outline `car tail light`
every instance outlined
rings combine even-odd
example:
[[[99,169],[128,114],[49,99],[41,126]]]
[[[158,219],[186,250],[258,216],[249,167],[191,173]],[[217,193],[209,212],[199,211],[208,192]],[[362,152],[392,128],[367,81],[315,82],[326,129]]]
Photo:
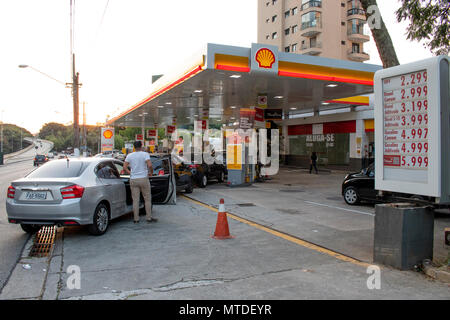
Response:
[[[197,169],[200,165],[198,164],[191,164],[193,165],[189,165],[189,168]]]
[[[7,197],[11,199],[14,199],[15,193],[15,188],[13,186],[9,186],[8,189],[7,193]]]
[[[60,189],[61,193],[63,199],[68,199],[81,198],[83,195],[84,191],[84,187],[77,185],[70,185],[72,186],[64,187]]]

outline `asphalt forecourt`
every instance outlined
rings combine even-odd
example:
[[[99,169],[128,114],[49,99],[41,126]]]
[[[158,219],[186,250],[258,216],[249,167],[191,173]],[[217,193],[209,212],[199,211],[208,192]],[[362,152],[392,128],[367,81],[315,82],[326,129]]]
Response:
[[[446,284],[430,280],[420,273],[399,271],[370,264],[321,247],[282,232],[273,232],[257,223],[250,223],[247,218],[228,216],[227,221],[232,238],[224,240],[212,238],[217,226],[217,212],[210,207],[179,196],[177,206],[154,206],[154,215],[160,220],[153,224],[133,224],[131,216],[127,215],[112,223],[108,232],[101,237],[89,236],[84,228],[67,227],[58,232],[52,255],[46,258],[27,258],[28,245],[2,293],[0,299],[56,299],[85,300],[89,299],[144,300],[152,299],[241,300],[354,299],[450,299],[450,294]],[[205,192],[197,190],[193,194]]]
[[[318,175],[309,174],[309,170],[298,168],[281,167],[277,175],[263,183],[255,183],[251,187],[241,188],[230,188],[222,184],[212,184],[205,189],[186,196],[215,208],[218,206],[218,199],[223,198],[229,212],[253,222],[259,223],[263,226],[274,229],[363,262],[373,263],[374,226],[375,210],[374,203],[364,203],[352,206],[346,204],[341,194],[342,181],[348,172],[340,171],[321,170]],[[435,228],[433,261],[439,265],[447,261],[449,252],[444,243],[444,231],[450,222],[450,214],[447,210],[435,213]]]

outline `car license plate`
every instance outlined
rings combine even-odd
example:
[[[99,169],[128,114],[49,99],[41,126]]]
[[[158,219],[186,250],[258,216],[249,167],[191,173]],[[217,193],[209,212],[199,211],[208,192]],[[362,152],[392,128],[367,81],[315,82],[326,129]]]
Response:
[[[25,197],[26,200],[46,200],[47,198],[47,192],[39,192],[34,191],[30,192],[26,192]]]

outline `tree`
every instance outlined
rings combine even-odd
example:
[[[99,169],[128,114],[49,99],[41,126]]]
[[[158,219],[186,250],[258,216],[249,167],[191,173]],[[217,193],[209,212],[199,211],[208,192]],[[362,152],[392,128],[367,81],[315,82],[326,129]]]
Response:
[[[368,15],[368,21],[371,27],[371,31],[379,53],[384,68],[387,68],[399,65],[400,64],[398,60],[392,40],[384,22],[379,11],[378,6],[376,0],[361,0],[362,7]],[[371,17],[370,14],[374,14]]]
[[[450,51],[450,4],[450,0],[402,0],[402,6],[396,12],[398,22],[409,19],[410,23],[407,29],[407,39],[419,41],[426,40],[424,46],[429,48],[432,53],[436,55],[448,55]]]

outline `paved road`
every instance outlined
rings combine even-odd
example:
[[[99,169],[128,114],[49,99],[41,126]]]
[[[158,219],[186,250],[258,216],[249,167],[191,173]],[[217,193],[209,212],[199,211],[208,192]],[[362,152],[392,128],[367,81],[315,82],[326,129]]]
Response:
[[[20,256],[23,247],[29,236],[21,230],[20,226],[14,225],[10,225],[7,220],[7,216],[5,206],[6,193],[11,181],[15,180],[22,177],[34,169],[32,160],[37,151],[39,153],[44,153],[48,152],[51,146],[47,143],[43,142],[41,148],[39,143],[37,143],[38,149],[32,149],[24,153],[8,159],[5,165],[0,166],[0,262],[0,293],[4,286],[15,264]]]

